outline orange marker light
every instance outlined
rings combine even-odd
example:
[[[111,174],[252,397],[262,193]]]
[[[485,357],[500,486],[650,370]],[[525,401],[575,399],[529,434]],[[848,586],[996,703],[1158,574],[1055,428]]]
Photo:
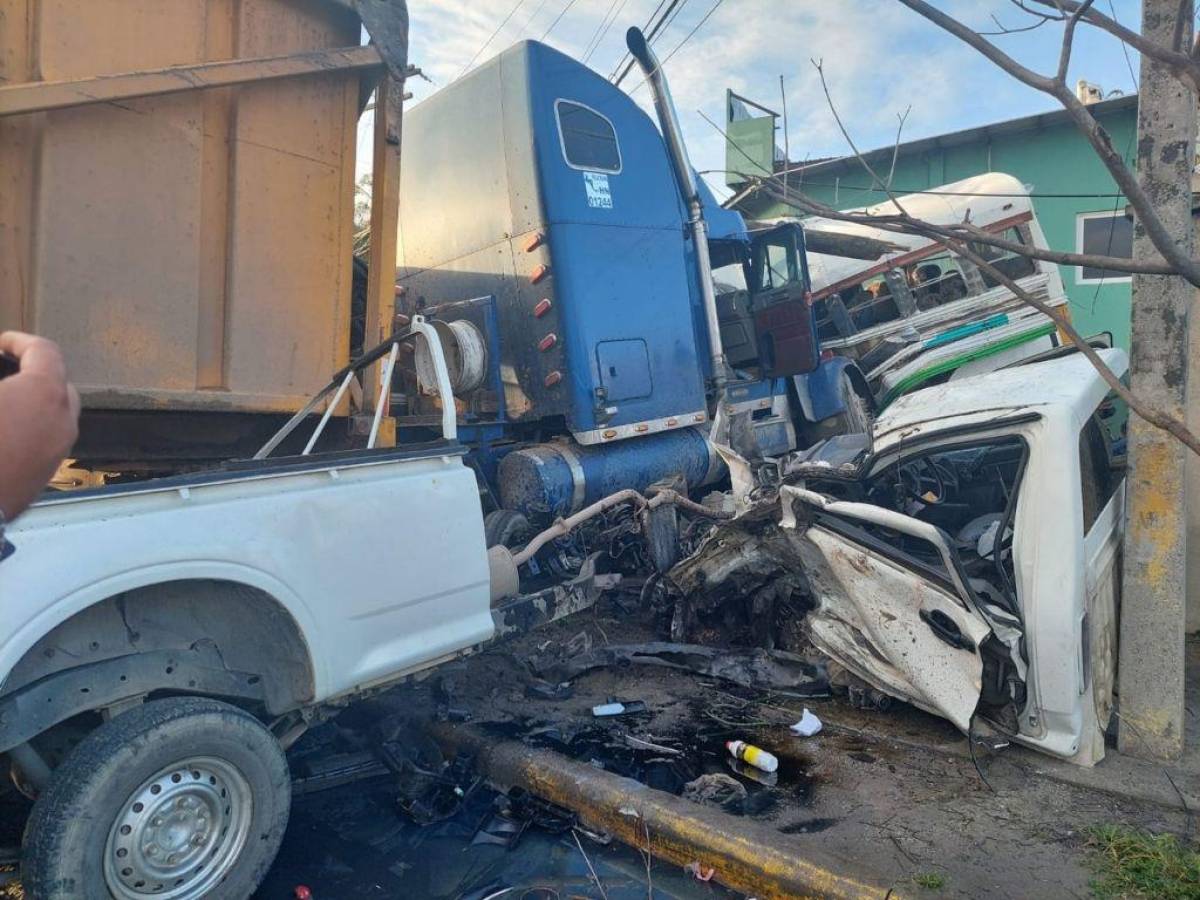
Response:
[[[557,337],[555,333],[551,332],[541,339],[538,345],[539,350],[543,352],[550,350],[557,343]]]
[[[543,298],[534,306],[533,313],[535,317],[540,318],[546,314],[552,307],[552,301],[548,298]]]

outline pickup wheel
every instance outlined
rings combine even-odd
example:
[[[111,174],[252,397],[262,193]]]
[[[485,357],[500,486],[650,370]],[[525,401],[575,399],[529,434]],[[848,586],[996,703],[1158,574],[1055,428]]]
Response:
[[[34,807],[25,832],[22,867],[23,884],[29,897],[135,900],[197,900],[202,897],[246,898],[255,890],[277,853],[287,822],[290,804],[290,780],[286,761],[277,741],[251,714],[219,701],[186,697],[152,701],[116,717],[90,733],[62,762]]]

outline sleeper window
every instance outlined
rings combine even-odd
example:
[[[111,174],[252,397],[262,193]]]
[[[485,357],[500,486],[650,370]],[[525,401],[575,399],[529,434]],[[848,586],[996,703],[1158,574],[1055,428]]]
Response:
[[[576,168],[601,172],[618,173],[621,168],[620,152],[614,127],[609,120],[592,110],[580,104],[565,100],[558,100],[555,105],[563,153],[568,164]]]

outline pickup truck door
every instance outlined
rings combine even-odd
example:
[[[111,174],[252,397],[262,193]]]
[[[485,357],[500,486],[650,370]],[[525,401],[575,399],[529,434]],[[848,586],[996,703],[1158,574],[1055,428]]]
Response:
[[[914,705],[946,718],[967,732],[981,693],[983,665],[979,647],[992,630],[979,612],[945,533],[930,524],[872,504],[837,501],[803,488],[783,486],[783,527],[790,530],[819,608],[809,615],[812,639],[817,648],[857,676]],[[879,525],[933,545],[942,561],[940,571],[886,544],[862,529],[862,525]]]

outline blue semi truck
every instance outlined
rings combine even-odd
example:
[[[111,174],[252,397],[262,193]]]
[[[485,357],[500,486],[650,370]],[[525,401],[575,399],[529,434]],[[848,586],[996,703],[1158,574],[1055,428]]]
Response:
[[[653,93],[661,131],[627,94],[584,65],[537,41],[519,43],[418,105],[405,119],[397,284],[397,312],[423,315],[436,322],[449,359],[461,431],[497,509],[488,521],[492,540],[516,512],[528,518],[564,515],[622,488],[644,489],[664,479],[682,479],[690,492],[721,480],[726,470],[711,441],[716,413],[742,420],[740,453],[773,457],[810,443],[824,431],[865,427],[871,401],[865,380],[849,360],[821,357],[810,298],[803,229],[793,223],[752,232],[738,213],[721,208],[689,162],[664,76],[640,31],[631,28],[627,41]],[[418,429],[436,417],[427,363],[417,353],[406,388],[407,407],[397,418],[398,429]]]

